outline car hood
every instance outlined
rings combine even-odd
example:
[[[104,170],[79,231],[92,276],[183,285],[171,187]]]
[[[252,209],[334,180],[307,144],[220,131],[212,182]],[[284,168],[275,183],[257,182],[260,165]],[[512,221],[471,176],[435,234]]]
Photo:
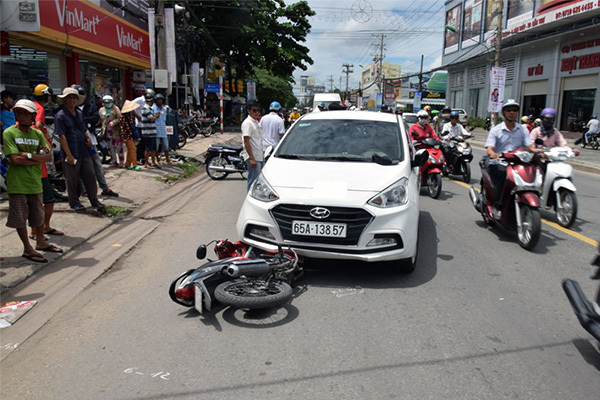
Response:
[[[302,198],[324,198],[343,199],[354,193],[351,197],[373,196],[401,178],[406,167],[406,163],[402,162],[396,165],[389,165],[385,166],[374,163],[356,162],[289,160],[271,157],[262,172],[264,176],[276,192],[282,197],[295,196]]]

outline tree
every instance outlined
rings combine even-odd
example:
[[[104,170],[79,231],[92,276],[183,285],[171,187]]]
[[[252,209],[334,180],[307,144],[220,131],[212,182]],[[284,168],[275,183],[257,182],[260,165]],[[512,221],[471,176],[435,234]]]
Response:
[[[255,72],[257,83],[257,95],[258,101],[263,109],[268,110],[271,102],[277,101],[285,108],[290,108],[296,105],[298,102],[297,98],[293,95],[293,88],[289,81],[280,77],[274,76],[264,69],[257,69]]]
[[[201,57],[198,61],[202,62],[212,56],[217,56],[226,63],[228,72],[235,74],[236,78],[241,79],[251,78],[255,70],[263,69],[275,76],[293,82],[292,74],[297,67],[306,70],[308,65],[314,63],[308,55],[309,49],[301,44],[305,41],[311,27],[307,18],[315,14],[305,0],[286,6],[283,0],[207,1],[209,0],[194,1],[186,0],[186,5],[191,14],[190,29],[199,35],[193,43],[188,42],[186,46],[194,48],[192,55]]]

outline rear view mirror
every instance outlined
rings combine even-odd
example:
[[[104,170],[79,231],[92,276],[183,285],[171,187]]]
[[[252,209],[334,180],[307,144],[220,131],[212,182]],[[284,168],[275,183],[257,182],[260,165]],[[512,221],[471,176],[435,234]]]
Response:
[[[273,148],[274,149],[272,145],[270,145],[265,149],[264,154],[264,159],[266,160],[270,157],[273,152]]]
[[[414,159],[411,163],[411,167],[413,168],[417,167],[421,167],[427,162],[429,155],[429,154],[426,149],[421,149],[416,152]]]
[[[206,256],[206,245],[202,244],[204,245],[200,245],[197,249],[196,254],[197,259],[201,260],[205,258]]]

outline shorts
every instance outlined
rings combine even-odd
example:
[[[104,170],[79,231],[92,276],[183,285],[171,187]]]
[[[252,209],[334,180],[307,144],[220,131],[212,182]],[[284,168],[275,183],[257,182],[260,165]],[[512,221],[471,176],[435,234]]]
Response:
[[[157,139],[155,136],[150,137],[148,136],[143,137],[143,139],[146,152],[147,151],[155,151],[157,147],[156,141],[157,143]]]
[[[161,149],[163,151],[168,151],[169,149],[169,144],[168,139],[167,137],[163,137],[159,138],[157,136],[156,141],[156,148],[157,150]],[[161,147],[162,145],[162,149]]]
[[[42,178],[43,192],[43,204],[51,204],[56,202],[56,201],[53,188],[48,177],[44,177],[46,178]]]
[[[44,224],[44,220],[43,193],[37,194],[8,194],[9,203],[9,207],[6,225],[7,227],[17,229],[26,228],[28,220],[30,227],[38,227]]]

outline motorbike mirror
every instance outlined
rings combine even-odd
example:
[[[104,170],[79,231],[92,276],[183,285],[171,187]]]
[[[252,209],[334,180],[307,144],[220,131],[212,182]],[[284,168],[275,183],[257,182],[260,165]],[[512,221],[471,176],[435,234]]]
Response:
[[[196,257],[201,260],[205,258],[206,256],[206,245],[203,244],[198,247],[196,253]]]
[[[538,145],[544,145],[544,143],[543,139],[539,138],[535,139],[535,144]]]
[[[426,149],[421,149],[416,152],[414,159],[411,163],[411,168],[417,167],[421,167],[427,162],[429,155],[429,154]]]

